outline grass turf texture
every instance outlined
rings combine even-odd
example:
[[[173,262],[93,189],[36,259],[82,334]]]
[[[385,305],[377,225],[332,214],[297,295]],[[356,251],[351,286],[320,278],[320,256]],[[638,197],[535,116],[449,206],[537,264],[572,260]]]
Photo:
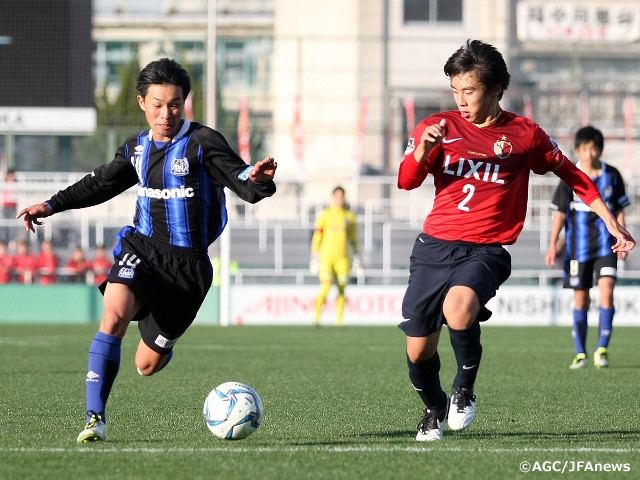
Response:
[[[637,383],[640,361],[637,346],[640,342],[639,328],[616,328],[610,349],[611,369],[569,370],[573,350],[569,328],[483,327],[484,358],[476,386],[478,399],[476,421],[464,432],[445,431],[444,442],[423,444],[414,441],[416,427],[423,409],[407,378],[403,333],[395,327],[228,327],[193,326],[178,343],[172,363],[158,375],[144,379],[137,374],[132,360],[139,337],[134,324],[124,341],[120,372],[109,402],[107,442],[80,446],[74,442],[84,423],[84,380],[88,350],[96,325],[0,325],[0,478],[174,479],[178,478],[349,479],[472,478],[476,479],[551,478],[554,472],[520,473],[521,462],[565,462],[628,463],[630,473],[579,472],[572,478],[640,478],[640,423]],[[238,441],[219,441],[207,430],[202,418],[202,404],[208,392],[220,383],[232,380],[248,383],[260,393],[266,411],[262,425],[251,437]],[[448,392],[454,373],[454,358],[445,332],[441,338],[442,384]],[[589,339],[592,345],[597,334],[592,328]]]

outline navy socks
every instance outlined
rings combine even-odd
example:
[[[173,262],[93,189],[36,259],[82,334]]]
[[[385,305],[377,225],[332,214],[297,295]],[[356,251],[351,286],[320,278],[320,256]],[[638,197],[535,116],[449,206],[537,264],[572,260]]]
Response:
[[[479,322],[476,320],[470,328],[463,330],[448,329],[450,340],[457,362],[457,373],[453,383],[454,386],[472,390],[474,386],[482,354],[482,347],[480,341],[480,335],[481,331]]]
[[[437,350],[435,355],[429,359],[418,363],[412,363],[407,354],[407,362],[409,369],[409,377],[414,388],[427,408],[431,410],[444,410],[446,406],[447,397],[440,385],[439,372],[441,364]]]

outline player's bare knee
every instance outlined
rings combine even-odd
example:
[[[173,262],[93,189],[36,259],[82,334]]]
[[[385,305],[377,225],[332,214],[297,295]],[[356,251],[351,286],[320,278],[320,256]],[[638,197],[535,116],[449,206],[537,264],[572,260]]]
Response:
[[[427,360],[436,355],[439,337],[439,331],[426,337],[407,337],[407,345],[406,352],[409,359],[412,363],[418,363]]]
[[[149,376],[153,375],[156,371],[155,367],[154,366],[150,364],[146,364],[142,365],[136,364],[136,367],[139,374],[143,376]]]
[[[463,306],[453,304],[450,302],[443,306],[443,313],[446,319],[448,327],[455,330],[464,330],[470,327],[474,322],[479,312],[474,312],[472,308],[467,308]]]

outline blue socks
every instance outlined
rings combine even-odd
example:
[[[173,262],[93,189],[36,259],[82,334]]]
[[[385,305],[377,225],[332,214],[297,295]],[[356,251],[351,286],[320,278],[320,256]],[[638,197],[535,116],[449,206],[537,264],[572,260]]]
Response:
[[[587,333],[587,317],[588,309],[581,310],[579,309],[573,309],[573,323],[572,336],[576,354],[587,353],[585,348]]]
[[[86,378],[86,406],[87,411],[101,415],[103,419],[106,423],[105,409],[108,398],[119,369],[121,352],[121,347],[122,339],[102,332],[98,331],[95,336],[89,351],[88,362],[88,372]],[[91,414],[89,412],[87,422]]]
[[[573,309],[573,326],[572,335],[576,353],[586,353],[587,323],[587,309],[583,310]],[[609,343],[612,331],[612,324],[615,311],[615,307],[607,308],[599,307],[599,338],[596,350],[601,347],[608,348]]]
[[[599,312],[599,340],[596,349],[602,347],[607,348],[608,346],[612,330],[612,323],[615,311],[614,307],[607,309],[600,307]]]

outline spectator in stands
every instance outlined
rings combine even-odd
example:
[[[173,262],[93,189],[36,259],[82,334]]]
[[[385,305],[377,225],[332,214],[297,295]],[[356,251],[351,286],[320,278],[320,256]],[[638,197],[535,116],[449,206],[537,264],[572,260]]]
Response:
[[[106,440],[106,405],[121,364],[122,340],[131,322],[137,322],[141,335],[135,356],[136,368],[141,375],[150,376],[165,368],[172,357],[175,345],[194,320],[211,286],[213,272],[207,249],[221,234],[227,222],[224,187],[228,188],[246,202],[255,203],[274,194],[277,189],[273,180],[277,167],[274,157],[267,157],[249,166],[243,161],[219,132],[183,117],[185,101],[191,89],[190,76],[181,65],[169,58],[161,58],[146,65],[137,77],[137,102],[150,128],[132,134],[118,149],[112,161],[100,166],[77,182],[53,195],[49,200],[22,209],[18,214],[28,231],[35,232],[35,227],[43,224],[42,219],[66,210],[84,208],[104,203],[138,184],[134,225],[121,228],[114,252],[114,267],[109,271],[107,281],[99,287],[103,294],[104,310],[99,328],[90,347],[85,387],[87,422],[77,439],[78,444]]]
[[[71,257],[66,264],[67,276],[67,281],[70,283],[86,283],[87,279],[87,273],[92,270],[92,264],[85,256],[84,251],[81,246],[76,246],[73,250]]]
[[[43,285],[47,285],[54,284],[58,282],[57,270],[60,262],[59,257],[54,252],[52,242],[49,240],[44,240],[41,244],[41,252],[37,258],[37,271],[39,283]]]
[[[635,240],[611,213],[592,181],[563,155],[556,143],[534,122],[502,109],[499,103],[511,80],[503,55],[493,46],[478,40],[469,40],[446,60],[444,67],[457,109],[432,115],[422,120],[410,135],[398,172],[398,188],[409,190],[420,187],[431,173],[435,187],[435,199],[414,245],[409,262],[409,279],[402,305],[403,322],[399,325],[406,335],[406,356],[412,385],[426,407],[423,419],[419,424],[416,441],[443,441],[445,422],[453,431],[470,427],[475,417],[476,396],[474,388],[482,354],[480,322],[490,319],[491,313],[485,306],[511,274],[511,256],[502,246],[514,244],[522,230],[527,210],[529,175],[552,173],[565,181],[605,222],[607,230],[617,238],[611,251],[628,251],[635,247]],[[457,366],[450,397],[443,391],[440,380],[441,362],[438,350],[441,330],[446,323]]]
[[[106,250],[104,246],[100,245],[96,247],[95,257],[92,262],[92,269],[94,276],[94,285],[99,286],[105,281],[107,277],[107,273],[111,267],[113,263],[111,259],[107,258],[106,254]]]
[[[17,195],[15,191],[9,188],[8,184],[12,184],[16,182],[15,170],[8,170],[5,175],[4,181],[4,185],[0,194],[0,208],[3,221],[4,220],[15,220],[17,209]],[[0,229],[0,241],[8,242],[11,236],[9,227],[3,226]]]
[[[22,238],[17,241],[17,253],[14,258],[13,267],[16,278],[19,283],[27,284],[31,284],[35,277],[37,269],[37,257],[31,253],[29,243],[27,239]]]
[[[5,284],[11,282],[12,278],[13,263],[14,259],[8,252],[6,243],[0,240],[0,284]]]
[[[345,207],[345,190],[340,186],[333,188],[332,197],[332,204],[318,215],[315,222],[315,229],[312,239],[311,250],[310,273],[319,275],[320,287],[314,306],[314,325],[319,326],[321,313],[328,294],[335,281],[338,289],[338,294],[335,307],[336,315],[335,322],[339,327],[342,323],[346,300],[345,291],[351,267],[349,245],[353,253],[353,268],[357,273],[361,266],[359,254],[356,219],[354,213]]]
[[[616,283],[618,259],[625,260],[627,251],[611,252],[616,239],[607,229],[606,225],[594,211],[577,198],[562,180],[554,192],[551,208],[556,211],[551,229],[550,242],[545,261],[549,268],[553,268],[558,254],[557,248],[560,232],[565,229],[564,287],[574,289],[573,329],[572,333],[576,356],[570,365],[571,369],[587,367],[586,341],[587,335],[587,316],[591,301],[589,292],[593,284],[594,274],[599,291],[599,338],[593,359],[595,368],[605,368],[609,366],[608,350],[614,314],[614,287]],[[616,168],[600,160],[604,145],[603,133],[592,126],[585,126],[576,132],[574,146],[578,159],[577,167],[592,179],[611,212],[621,226],[625,225],[624,208],[630,204],[625,189],[623,178]]]
[[[1,199],[2,212],[3,218],[10,219],[15,219],[17,208],[17,195],[15,191],[8,188],[6,184],[11,184],[16,182],[15,170],[8,170],[5,175],[4,181],[5,183],[5,187],[2,192]]]

